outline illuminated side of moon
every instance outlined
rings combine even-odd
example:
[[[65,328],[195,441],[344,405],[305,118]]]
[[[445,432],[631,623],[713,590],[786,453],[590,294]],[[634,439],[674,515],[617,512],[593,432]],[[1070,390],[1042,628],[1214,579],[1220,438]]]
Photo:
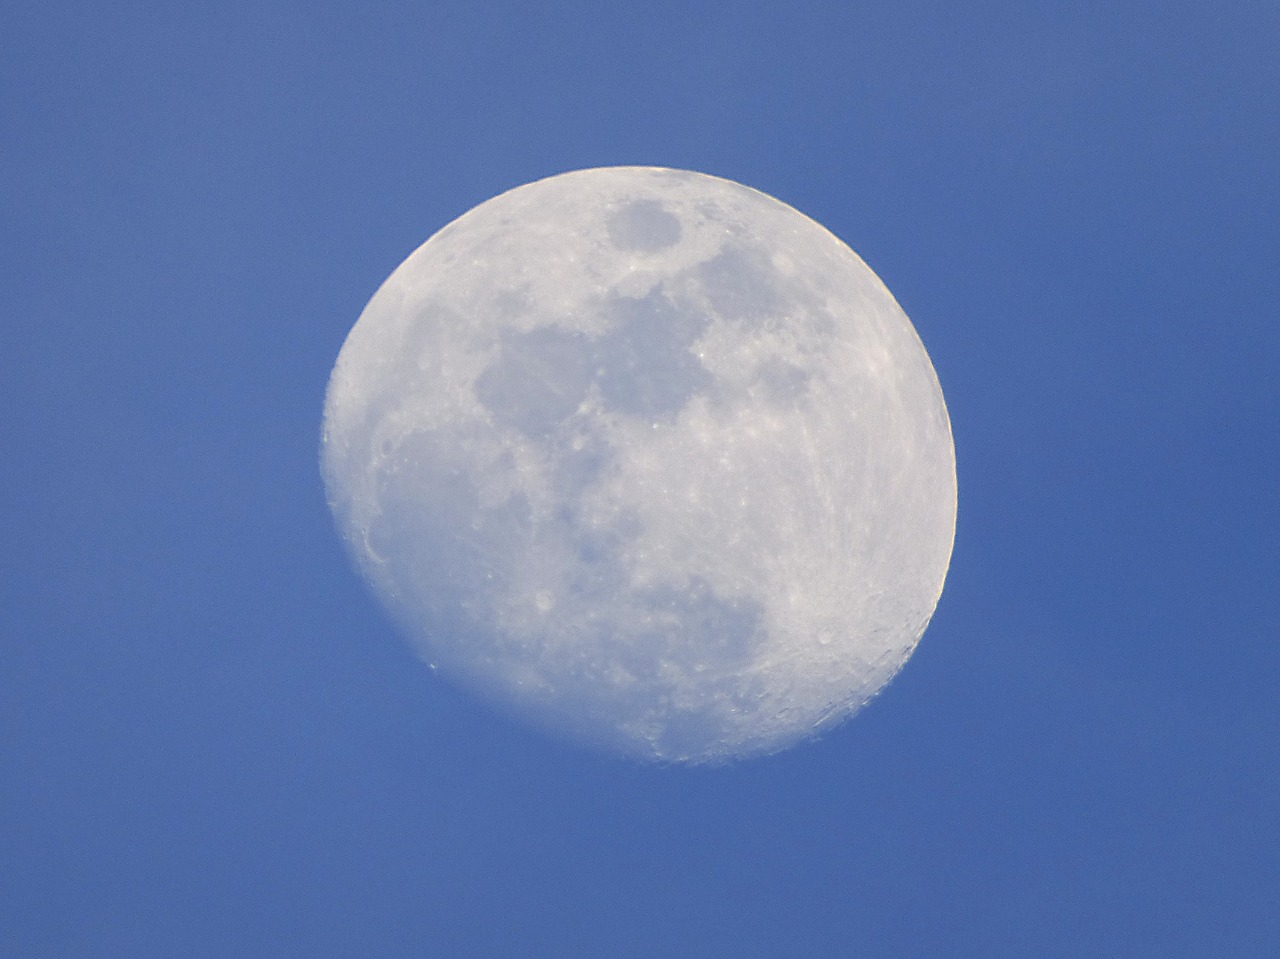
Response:
[[[707,762],[778,750],[850,716],[888,682],[909,658],[935,609],[950,561],[956,513],[955,459],[947,411],[932,364],[910,322],[886,288],[856,254],[821,226],[768,195],[723,179],[669,169],[621,167],[567,173],[517,188],[475,208],[437,233],[394,272],[367,306],[343,346],[328,387],[321,461],[331,506],[356,563],[426,660],[460,683],[529,719],[600,746],[656,760]]]

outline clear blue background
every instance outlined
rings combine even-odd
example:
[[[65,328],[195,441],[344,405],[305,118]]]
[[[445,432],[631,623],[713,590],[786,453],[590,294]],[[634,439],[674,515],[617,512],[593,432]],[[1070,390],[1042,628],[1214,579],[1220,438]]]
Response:
[[[3,957],[321,957],[1272,956],[1280,937],[1280,440],[1280,108],[1280,7],[1274,2],[655,2],[69,3],[7,3],[0,20],[0,953]],[[776,757],[714,770],[640,767],[561,745],[501,718],[434,678],[402,644],[348,565],[325,505],[316,459],[323,387],[344,336],[379,283],[411,250],[455,216],[504,189],[564,170],[606,164],[667,164],[730,177],[775,195],[819,220],[857,249],[897,295],[931,352],[950,405],[959,457],[960,519],[952,573],[933,624],[908,667],[876,702],[835,734]]]

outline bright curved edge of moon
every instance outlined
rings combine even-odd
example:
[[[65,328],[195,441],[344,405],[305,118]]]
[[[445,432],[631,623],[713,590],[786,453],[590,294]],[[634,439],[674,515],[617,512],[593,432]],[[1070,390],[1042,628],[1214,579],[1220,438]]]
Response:
[[[955,455],[947,409],[932,364],[914,328],[880,279],[839,238],[781,201],[730,180],[661,167],[608,167],[570,172],[518,187],[474,208],[436,233],[393,272],[367,305],[342,347],[326,395],[320,459],[331,509],[356,565],[426,661],[509,712],[580,741],[646,760],[714,763],[777,751],[847,719],[885,686],[910,656],[936,608],[950,560],[956,517]]]

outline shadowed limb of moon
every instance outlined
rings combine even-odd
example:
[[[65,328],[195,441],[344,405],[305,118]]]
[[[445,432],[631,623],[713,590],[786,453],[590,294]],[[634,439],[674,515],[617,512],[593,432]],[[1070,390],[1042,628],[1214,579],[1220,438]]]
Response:
[[[950,560],[956,512],[955,460],[948,415],[932,365],[910,322],[879,279],[835,236],[782,202],[730,181],[685,171],[623,166],[579,171],[525,185],[484,203],[444,228],[409,257],[380,288],[347,338],[332,374],[325,404],[321,462],[332,510],[356,563],[423,656],[454,679],[529,719],[599,746],[657,760],[707,762],[778,750],[852,715],[890,680],[912,653],[936,606]]]

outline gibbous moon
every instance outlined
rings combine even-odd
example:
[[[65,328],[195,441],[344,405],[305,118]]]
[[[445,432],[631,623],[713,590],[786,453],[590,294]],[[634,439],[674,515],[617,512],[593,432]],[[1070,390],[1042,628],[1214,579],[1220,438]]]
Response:
[[[600,747],[659,761],[714,762],[779,750],[853,715],[896,674],[915,648],[939,600],[952,549],[957,495],[951,426],[934,369],[909,319],[876,275],[838,238],[788,205],[737,183],[695,172],[622,166],[567,173],[519,187],[478,206],[438,232],[399,266],[373,297],[347,338],[328,383],[321,462],[331,507],[357,565],[426,661],[452,679],[532,721]]]

